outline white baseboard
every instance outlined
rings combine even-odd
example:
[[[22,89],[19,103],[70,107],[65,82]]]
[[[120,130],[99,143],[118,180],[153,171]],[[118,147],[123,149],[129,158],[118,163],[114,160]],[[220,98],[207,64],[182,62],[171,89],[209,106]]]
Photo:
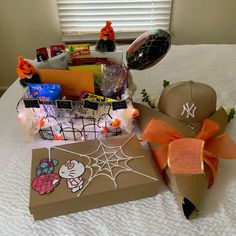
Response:
[[[7,87],[0,87],[0,98],[7,89]]]

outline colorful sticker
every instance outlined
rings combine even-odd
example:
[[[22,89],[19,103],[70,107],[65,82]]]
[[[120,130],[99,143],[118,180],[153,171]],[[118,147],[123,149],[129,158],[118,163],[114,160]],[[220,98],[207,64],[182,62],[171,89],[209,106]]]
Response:
[[[45,158],[41,160],[36,169],[36,176],[40,176],[42,174],[49,174],[53,172],[54,171],[54,167],[58,164],[58,161],[54,159],[49,160],[49,158]]]
[[[68,189],[69,188],[74,193],[83,188],[84,179],[81,177],[85,171],[85,169],[84,165],[80,162],[76,160],[69,160],[60,168],[59,173],[60,177],[66,179]]]
[[[48,174],[41,174],[41,175],[34,178],[32,182],[32,188],[36,191],[41,195],[52,192],[57,185],[59,184],[60,180],[60,178],[58,174],[54,173],[50,173]]]

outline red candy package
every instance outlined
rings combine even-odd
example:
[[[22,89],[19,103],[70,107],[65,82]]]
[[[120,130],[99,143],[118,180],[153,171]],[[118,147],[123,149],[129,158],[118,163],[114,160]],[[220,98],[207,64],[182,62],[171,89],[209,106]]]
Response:
[[[36,54],[38,63],[39,62],[44,61],[48,59],[48,53],[46,47],[44,47],[42,48],[36,49]]]
[[[51,45],[50,47],[51,57],[57,56],[58,55],[62,53],[65,49],[65,45]]]

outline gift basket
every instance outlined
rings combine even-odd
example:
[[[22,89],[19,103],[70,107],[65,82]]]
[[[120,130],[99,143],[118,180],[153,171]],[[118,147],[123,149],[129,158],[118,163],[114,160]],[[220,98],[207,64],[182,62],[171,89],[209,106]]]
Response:
[[[42,138],[48,140],[74,140],[78,141],[86,139],[93,139],[126,133],[130,133],[133,128],[133,119],[138,116],[139,112],[133,106],[132,97],[136,89],[130,71],[131,69],[142,70],[150,67],[160,61],[166,54],[170,47],[170,37],[168,33],[162,30],[157,30],[145,33],[132,43],[126,53],[127,67],[123,62],[123,52],[115,52],[114,33],[113,28],[111,31],[111,23],[107,22],[106,26],[101,30],[98,42],[97,41],[96,51],[92,51],[89,44],[80,44],[54,45],[50,46],[50,50],[46,48],[40,48],[36,50],[36,59],[32,61],[19,57],[18,61],[17,72],[21,85],[27,88],[23,98],[17,103],[17,111],[19,120],[25,129],[27,134],[34,134],[39,133]]]
[[[31,68],[31,78],[20,78],[21,84],[26,85],[26,91],[24,95],[17,105],[17,109],[18,117],[28,134],[34,134],[39,133],[42,139],[49,140],[73,140],[77,141],[89,139],[93,139],[126,133],[132,131],[132,121],[137,113],[133,107],[132,96],[136,88],[132,81],[132,77],[125,65],[120,61],[108,58],[91,57],[90,49],[88,44],[78,45],[68,45],[70,52],[65,51],[58,55],[41,62],[25,60],[21,56],[19,59],[18,69],[24,77],[27,74],[26,67]],[[88,55],[84,54],[86,50]]]

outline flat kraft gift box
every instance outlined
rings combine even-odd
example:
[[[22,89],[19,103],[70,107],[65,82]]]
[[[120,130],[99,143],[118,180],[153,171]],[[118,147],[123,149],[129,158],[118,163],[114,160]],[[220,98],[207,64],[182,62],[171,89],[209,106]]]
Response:
[[[134,133],[100,140],[91,140],[83,142],[51,147],[51,148],[34,149],[32,153],[32,160],[31,181],[29,209],[35,220],[43,219],[56,216],[85,210],[128,201],[135,200],[156,195],[158,191],[159,182],[157,178],[156,173],[138,140]]]

